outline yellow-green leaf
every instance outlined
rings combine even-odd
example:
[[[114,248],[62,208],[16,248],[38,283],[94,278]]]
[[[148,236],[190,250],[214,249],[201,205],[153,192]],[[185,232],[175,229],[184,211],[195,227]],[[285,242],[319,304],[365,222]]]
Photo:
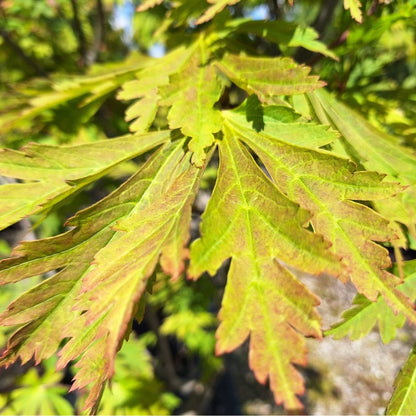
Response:
[[[337,261],[329,252],[327,243],[319,236],[302,227],[308,224],[309,215],[279,192],[256,164],[245,148],[228,131],[219,146],[220,164],[216,186],[202,219],[201,238],[191,245],[191,256],[190,275],[197,278],[204,270],[213,275],[225,259],[232,257],[227,284],[219,316],[221,324],[217,332],[217,352],[222,353],[236,349],[250,334],[250,365],[259,381],[265,383],[268,378],[277,403],[284,403],[287,408],[300,409],[301,405],[296,395],[303,392],[303,379],[292,364],[305,364],[305,341],[303,335],[320,337],[320,320],[314,308],[319,301],[283,266],[282,261],[317,274],[323,271],[337,272]]]

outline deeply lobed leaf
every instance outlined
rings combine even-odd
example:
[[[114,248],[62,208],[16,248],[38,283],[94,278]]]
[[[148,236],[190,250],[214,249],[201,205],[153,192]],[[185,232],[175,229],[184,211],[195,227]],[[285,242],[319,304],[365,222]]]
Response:
[[[19,151],[5,149],[0,152],[0,175],[19,179],[26,182],[8,184],[0,186],[0,230],[27,216],[47,209],[101,177],[118,164],[126,160],[131,159],[169,140],[171,131],[161,131],[139,136],[126,136],[114,139],[99,141],[95,143],[64,147],[41,145],[33,143],[28,145]]]
[[[250,365],[259,381],[263,383],[269,378],[277,403],[284,402],[287,408],[298,409],[302,406],[295,395],[303,392],[302,380],[292,363],[305,364],[305,341],[301,334],[320,337],[320,325],[318,316],[314,308],[318,303],[316,298],[282,265],[278,262],[277,258],[299,268],[305,268],[317,274],[325,270],[337,272],[337,260],[327,251],[327,243],[303,227],[308,221],[308,214],[278,191],[255,163],[245,148],[240,145],[230,133],[226,131],[226,135],[219,145],[220,155],[220,164],[217,183],[202,219],[201,238],[192,244],[191,255],[190,275],[196,277],[206,270],[213,275],[227,257],[232,258],[227,285],[219,315],[221,324],[217,332],[217,352],[222,353],[236,349],[250,334]]]
[[[190,158],[183,149],[185,143],[181,140],[174,144],[166,146],[145,164],[141,170],[120,188],[100,202],[78,214],[67,223],[74,227],[70,232],[49,239],[23,243],[12,258],[0,262],[0,282],[4,284],[60,268],[59,272],[16,300],[1,317],[2,325],[21,325],[12,337],[2,358],[2,364],[10,364],[20,357],[24,363],[34,355],[37,362],[48,357],[57,349],[63,339],[70,338],[60,353],[59,367],[63,367],[70,361],[81,357],[77,364],[79,368],[72,388],[82,388],[92,383],[86,406],[91,408],[99,398],[104,382],[112,376],[115,355],[128,332],[129,324],[135,315],[138,303],[146,287],[147,281],[159,259],[165,272],[177,277],[183,270],[186,253],[185,245],[189,237],[191,206],[202,171],[190,164]],[[44,337],[48,335],[48,343],[43,343]],[[62,332],[56,330],[57,322]]]
[[[344,269],[341,279],[351,278],[359,291],[374,302],[380,293],[396,313],[402,311],[411,322],[416,322],[416,315],[412,304],[407,297],[395,288],[401,280],[385,270],[390,264],[387,250],[373,241],[390,241],[394,236],[387,220],[366,206],[352,201],[382,199],[401,190],[397,185],[381,182],[383,176],[373,172],[357,172],[354,165],[347,160],[336,157],[326,152],[307,149],[285,143],[275,136],[259,135],[252,130],[236,123],[225,113],[227,122],[234,134],[250,146],[262,160],[279,189],[289,197],[313,214],[311,221],[315,231],[323,236],[332,244],[331,249],[333,253],[342,258]]]

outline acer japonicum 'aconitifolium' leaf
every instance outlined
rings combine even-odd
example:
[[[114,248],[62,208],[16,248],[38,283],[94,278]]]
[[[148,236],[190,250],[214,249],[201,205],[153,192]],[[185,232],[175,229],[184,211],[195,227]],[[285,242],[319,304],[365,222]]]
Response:
[[[125,160],[131,159],[169,140],[171,131],[161,131],[138,136],[131,135],[109,140],[104,140],[93,143],[73,146],[49,146],[32,143],[17,151],[6,149],[0,151],[0,175],[18,179],[25,182],[5,184],[0,187],[0,229],[3,229],[25,217],[48,209],[106,174],[113,168]]]
[[[401,312],[412,322],[416,322],[414,306],[406,296],[395,288],[401,280],[384,269],[391,265],[387,250],[373,241],[390,241],[395,238],[394,230],[387,220],[368,207],[353,201],[384,199],[388,194],[392,195],[402,190],[397,184],[380,182],[384,176],[374,172],[363,172],[355,171],[355,165],[346,159],[342,159],[322,150],[313,150],[287,144],[275,136],[255,132],[249,126],[233,122],[233,112],[224,112],[227,124],[233,133],[253,149],[263,162],[278,188],[291,199],[313,214],[311,223],[315,231],[331,242],[331,252],[340,257],[344,272],[339,277],[345,282],[349,277],[360,292],[374,302],[380,293],[396,313]]]
[[[236,349],[250,334],[250,365],[259,381],[263,383],[269,378],[277,404],[283,402],[287,408],[298,409],[302,407],[296,395],[303,392],[303,379],[292,364],[304,364],[306,351],[304,335],[320,337],[320,322],[314,307],[319,302],[277,259],[283,260],[296,267],[318,273],[325,271],[338,273],[338,262],[327,249],[328,245],[321,237],[306,230],[303,226],[308,223],[309,215],[288,199],[273,185],[256,164],[248,152],[227,130],[220,144],[220,164],[216,186],[202,219],[201,231],[202,237],[191,245],[190,275],[196,277],[206,270],[213,275],[227,257],[232,258],[227,284],[219,316],[221,324],[217,332],[217,352],[222,353]]]
[[[113,374],[114,358],[124,338],[128,336],[130,322],[134,316],[150,276],[159,260],[164,271],[176,278],[183,271],[190,224],[192,202],[203,170],[195,167],[190,161],[190,154],[184,151],[184,140],[179,140],[163,147],[127,182],[103,200],[79,213],[67,222],[75,228],[65,233],[48,239],[22,243],[15,251],[13,257],[0,262],[0,282],[4,284],[14,282],[32,276],[60,269],[57,273],[18,298],[1,316],[1,325],[19,325],[18,329],[11,337],[1,360],[2,364],[8,365],[19,358],[25,363],[34,356],[36,363],[53,354],[64,339],[70,339],[59,352],[58,368],[62,368],[72,360],[77,360],[78,369],[72,389],[89,386],[90,392],[86,407],[91,408],[97,401],[104,384]]]
[[[359,293],[353,300],[353,307],[343,313],[343,321],[333,325],[325,334],[330,335],[337,339],[341,338],[348,335],[353,341],[366,336],[373,327],[378,323],[380,334],[384,343],[388,343],[396,338],[396,331],[404,325],[406,321],[406,317],[401,313],[395,314],[382,297],[379,297],[376,302],[372,302]],[[403,268],[405,276],[404,283],[398,286],[397,289],[404,293],[413,303],[416,299],[416,261],[409,261],[404,263]]]

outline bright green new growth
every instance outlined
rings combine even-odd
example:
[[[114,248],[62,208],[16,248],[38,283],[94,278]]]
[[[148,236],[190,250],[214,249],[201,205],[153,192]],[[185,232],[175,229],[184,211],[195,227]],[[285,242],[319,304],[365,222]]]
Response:
[[[0,284],[7,284],[47,273],[52,275],[16,299],[0,317],[1,325],[17,326],[0,361],[7,366],[19,359],[25,364],[33,357],[37,363],[59,352],[58,369],[62,369],[72,361],[77,361],[73,389],[89,388],[86,408],[96,411],[105,383],[114,376],[115,356],[131,332],[132,319],[142,320],[146,294],[157,280],[157,266],[174,281],[187,276],[195,281],[205,272],[214,275],[226,259],[231,259],[225,291],[220,310],[216,349],[217,354],[233,351],[249,338],[249,364],[260,383],[269,382],[276,401],[297,412],[303,407],[298,396],[304,393],[303,379],[294,365],[306,365],[306,337],[322,338],[321,320],[315,308],[320,302],[297,278],[294,269],[316,274],[328,273],[344,282],[350,279],[358,290],[354,308],[344,314],[344,320],[325,333],[339,338],[348,335],[354,339],[365,335],[378,322],[383,341],[389,342],[406,320],[416,324],[414,270],[405,269],[406,282],[389,270],[391,262],[383,243],[397,247],[405,245],[400,223],[414,234],[416,218],[415,211],[416,157],[389,135],[379,132],[359,115],[323,90],[324,82],[290,57],[264,57],[237,53],[239,43],[232,43],[240,34],[258,35],[284,48],[300,46],[336,59],[335,55],[319,42],[315,30],[284,22],[251,22],[245,19],[226,20],[227,8],[239,0],[179,1],[173,3],[166,21],[179,27],[192,18],[198,31],[160,59],[148,59],[100,77],[78,78],[74,90],[67,85],[28,104],[27,108],[11,113],[6,129],[16,124],[20,114],[26,120],[69,99],[79,99],[83,105],[92,104],[121,85],[118,100],[133,100],[125,115],[134,134],[94,143],[65,147],[30,144],[20,151],[4,150],[0,151],[0,174],[21,181],[0,186],[0,230],[33,213],[48,212],[71,195],[100,178],[125,161],[143,156],[137,172],[111,194],[67,220],[68,231],[50,238],[20,243],[11,257],[0,262]],[[201,220],[200,237],[189,246],[192,208],[206,166],[218,155],[219,163],[215,187]],[[414,351],[396,382],[396,390],[388,412],[402,414],[413,411],[411,396],[415,391]],[[207,311],[199,313],[197,322],[181,311],[190,328],[214,323]],[[168,318],[160,330],[186,339],[186,333]],[[343,2],[357,21],[362,18],[359,1]],[[147,0],[140,5],[141,11],[161,5],[161,0]],[[165,129],[154,128],[165,112]],[[239,97],[233,104],[222,102],[227,95]]]

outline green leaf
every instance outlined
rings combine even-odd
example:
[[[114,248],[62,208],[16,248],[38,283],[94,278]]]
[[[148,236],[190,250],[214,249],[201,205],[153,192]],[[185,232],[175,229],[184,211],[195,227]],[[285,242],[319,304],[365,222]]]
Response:
[[[310,100],[321,121],[326,122],[322,118],[326,116],[333,125],[342,135],[342,143],[346,151],[352,159],[369,170],[374,170],[386,174],[388,179],[406,185],[407,189],[393,198],[387,195],[385,200],[377,201],[376,206],[381,213],[388,218],[401,222],[407,226],[412,235],[416,237],[416,154],[399,143],[398,139],[378,130],[367,121],[358,113],[342,103],[323,90],[309,95]]]
[[[0,280],[2,284],[18,281],[30,276],[57,269],[61,270],[13,302],[1,316],[1,325],[21,325],[10,340],[2,359],[2,364],[10,364],[20,357],[24,363],[34,355],[37,362],[53,354],[63,339],[70,338],[59,354],[58,368],[62,368],[71,361],[81,357],[77,364],[79,368],[73,388],[82,388],[92,384],[86,406],[92,408],[100,396],[105,381],[112,377],[114,370],[114,358],[124,338],[128,335],[130,323],[134,316],[148,279],[159,260],[164,271],[176,278],[182,273],[187,252],[185,245],[189,237],[191,206],[202,171],[190,163],[190,156],[183,151],[184,141],[180,140],[173,144],[165,146],[152,157],[131,179],[110,195],[95,205],[79,213],[67,222],[74,228],[66,233],[48,239],[23,243],[16,251],[16,256],[0,262]]]
[[[387,415],[411,415],[416,414],[416,399],[415,401],[416,393],[416,344],[412,350],[406,362],[394,382],[395,389],[392,397],[387,407],[386,412]]]
[[[362,17],[361,4],[360,0],[344,0],[344,6],[345,10],[350,10],[351,15],[357,22],[361,23],[362,21]]]
[[[88,184],[107,174],[110,170],[125,160],[131,159],[169,140],[171,131],[161,131],[142,135],[124,136],[119,138],[99,141],[93,143],[66,147],[62,146],[50,146],[33,143],[26,146],[20,151],[5,149],[0,152],[0,175],[16,178],[25,181],[21,183],[11,183],[0,186],[0,229],[5,228],[26,216],[46,210]]]
[[[309,221],[309,215],[279,192],[256,164],[245,148],[226,130],[224,139],[219,143],[220,164],[216,186],[202,219],[201,238],[191,245],[190,276],[196,277],[206,270],[213,275],[227,258],[232,257],[227,284],[219,316],[222,323],[217,332],[217,353],[227,352],[239,347],[250,334],[250,365],[259,381],[265,383],[268,377],[277,403],[283,402],[287,408],[300,409],[301,405],[296,395],[303,392],[303,379],[292,364],[305,364],[305,342],[303,335],[320,337],[320,322],[314,307],[318,304],[317,300],[277,259],[317,274],[325,270],[337,272],[337,260],[328,253],[326,241],[302,227]]]
[[[207,63],[207,57],[205,47],[201,40],[198,44],[197,48],[181,72],[170,77],[170,84],[161,90],[162,99],[160,104],[172,106],[168,114],[169,125],[171,129],[180,128],[183,134],[192,138],[188,145],[190,151],[194,152],[192,160],[197,166],[202,166],[206,157],[206,149],[213,144],[214,134],[221,129],[221,113],[213,107],[222,94],[223,87],[217,77],[215,68]]]
[[[244,19],[229,22],[229,27],[235,28],[235,32],[247,33],[251,33],[268,40],[282,47],[302,47],[314,52],[320,53],[333,59],[338,60],[337,56],[327,48],[325,44],[317,40],[319,35],[312,27],[302,27],[294,23],[283,21],[266,21],[262,20],[248,21]]]
[[[97,73],[84,76],[78,76],[60,81],[58,80],[52,83],[46,88],[41,88],[35,86],[32,90],[27,89],[22,93],[26,96],[16,108],[10,108],[5,114],[0,116],[0,133],[7,133],[12,129],[19,126],[23,121],[32,119],[48,110],[65,105],[73,100],[78,100],[79,111],[85,110],[88,105],[94,102],[98,103],[98,106],[94,107],[92,113],[88,115],[89,119],[98,109],[101,99],[116,89],[128,80],[133,78],[135,73],[142,68],[143,64],[147,59],[140,56],[140,60],[129,62],[129,61],[111,65],[103,65]]]
[[[227,54],[221,60],[216,63],[217,67],[232,81],[238,86],[250,94],[256,94],[262,102],[273,104],[272,96],[299,94],[312,91],[325,85],[325,82],[319,81],[318,76],[309,76],[310,68],[302,65],[297,65],[291,58],[266,58],[242,56]]]
[[[332,244],[331,249],[334,254],[340,257],[344,270],[340,278],[344,281],[350,278],[360,292],[373,301],[377,300],[378,293],[382,295],[395,312],[403,312],[409,320],[416,323],[416,314],[410,300],[395,288],[401,280],[385,270],[390,264],[387,250],[374,241],[390,241],[395,238],[393,230],[387,220],[366,206],[355,202],[381,199],[400,191],[400,187],[394,184],[381,182],[383,176],[374,172],[364,172],[356,171],[355,165],[347,160],[336,157],[328,152],[308,149],[285,143],[274,135],[262,140],[256,132],[241,125],[235,124],[228,119],[227,124],[232,130],[234,135],[242,140],[254,150],[263,162],[279,189],[291,199],[312,213],[311,222],[315,231],[323,236]]]
[[[188,48],[180,47],[158,59],[152,59],[143,70],[137,72],[136,77],[137,79],[129,81],[123,84],[121,89],[117,96],[118,100],[126,100],[139,99],[126,110],[126,121],[136,120],[128,126],[132,132],[145,132],[151,125],[156,115],[159,105],[160,96],[159,91],[161,86],[169,84],[169,76],[179,71],[188,61],[195,48],[191,46]]]
[[[381,337],[385,345],[396,338],[396,333],[397,329],[403,327],[406,321],[404,314],[394,314],[383,298],[379,297],[376,302],[369,301],[365,296],[358,294],[353,301],[353,307],[342,314],[343,321],[333,325],[324,335],[332,335],[335,339],[339,339],[348,335],[352,340],[356,340],[366,336],[373,327],[378,323]],[[404,267],[406,275],[404,283],[396,287],[413,301],[416,301],[416,261],[411,261],[406,263]]]

